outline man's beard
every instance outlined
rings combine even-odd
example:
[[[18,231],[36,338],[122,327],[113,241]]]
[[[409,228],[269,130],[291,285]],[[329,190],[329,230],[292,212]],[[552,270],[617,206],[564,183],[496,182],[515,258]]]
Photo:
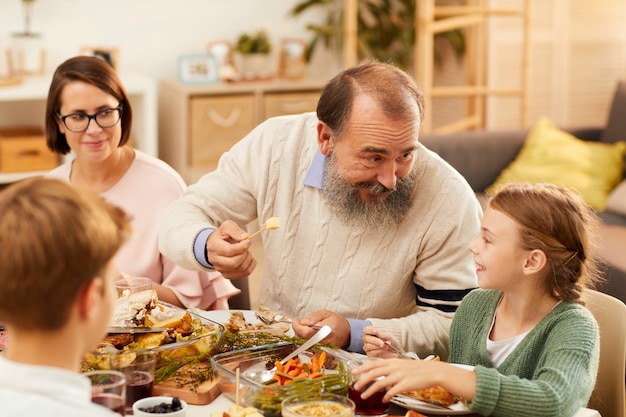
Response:
[[[416,165],[406,177],[397,180],[396,188],[390,189],[377,182],[365,182],[354,184],[348,184],[339,172],[338,165],[333,153],[327,159],[324,180],[324,194],[334,214],[347,225],[364,229],[379,228],[384,228],[396,225],[403,220],[413,204],[414,188],[417,176]],[[376,201],[377,197],[373,196],[374,201],[365,202],[358,193],[362,190],[367,190],[374,193],[388,192],[389,194]]]

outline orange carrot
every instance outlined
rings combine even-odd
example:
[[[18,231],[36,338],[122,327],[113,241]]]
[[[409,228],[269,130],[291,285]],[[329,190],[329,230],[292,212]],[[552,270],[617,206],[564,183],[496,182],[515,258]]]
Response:
[[[276,371],[273,376],[274,382],[270,385],[285,385],[291,383],[293,380],[307,378],[311,379],[320,377],[323,375],[322,370],[326,357],[326,353],[322,352],[319,356],[315,354],[312,355],[310,364],[300,363],[300,358],[291,359],[284,365],[280,365],[279,361],[275,361]]]
[[[318,369],[320,372],[323,367],[326,359],[326,352],[324,351],[322,351],[319,358],[319,364],[318,362],[319,369]]]

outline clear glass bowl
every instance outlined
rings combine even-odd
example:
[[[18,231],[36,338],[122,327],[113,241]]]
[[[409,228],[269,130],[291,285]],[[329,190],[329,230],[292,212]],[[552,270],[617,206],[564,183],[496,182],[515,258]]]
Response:
[[[301,362],[310,364],[313,353],[323,350],[327,353],[322,377],[313,379],[299,379],[289,384],[281,386],[267,384],[274,376],[274,362],[283,358],[299,346],[288,341],[270,344],[218,354],[211,358],[211,363],[221,377],[219,383],[221,391],[235,402],[236,390],[236,368],[240,369],[239,394],[240,404],[247,407],[254,407],[260,410],[266,417],[281,415],[281,402],[286,398],[295,394],[327,392],[347,396],[350,379],[342,358],[332,349],[322,347],[317,350],[314,348],[299,355]]]
[[[121,349],[105,343],[100,344],[95,350],[86,354],[83,363],[83,369],[110,369],[110,358],[111,354],[122,351],[155,351],[158,355],[157,369],[179,359],[184,360],[194,357],[207,357],[217,352],[222,344],[225,328],[223,324],[208,319],[182,308],[163,302],[158,302],[160,306],[164,308],[165,312],[169,317],[176,318],[188,313],[196,326],[202,326],[202,332],[197,336],[192,336],[176,341],[145,349],[136,348],[132,343]]]
[[[282,417],[355,417],[355,403],[350,399],[342,395],[324,392],[318,393],[296,394],[288,397],[282,401]]]

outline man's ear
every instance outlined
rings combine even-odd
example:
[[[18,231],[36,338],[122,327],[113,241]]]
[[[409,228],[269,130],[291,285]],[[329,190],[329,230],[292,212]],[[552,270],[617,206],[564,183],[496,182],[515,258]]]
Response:
[[[533,274],[537,273],[542,270],[547,263],[547,257],[543,251],[538,249],[535,249],[530,252],[525,261],[524,266],[524,272],[527,274]]]
[[[85,285],[78,295],[78,305],[81,318],[87,319],[91,319],[93,315],[98,314],[99,311],[98,306],[102,303],[105,296],[104,280],[100,277],[95,277],[87,283]]]
[[[318,145],[321,153],[326,156],[330,156],[332,149],[332,137],[330,128],[323,122],[319,121],[317,127]]]

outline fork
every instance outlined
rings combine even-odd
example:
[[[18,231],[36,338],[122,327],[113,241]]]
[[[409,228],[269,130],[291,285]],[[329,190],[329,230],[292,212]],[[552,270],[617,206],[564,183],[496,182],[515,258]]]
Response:
[[[389,340],[383,340],[379,338],[386,346],[396,353],[403,357],[415,360],[419,360],[420,358],[414,353],[409,353],[406,351],[400,346],[396,346],[392,344]],[[432,359],[429,355],[429,357],[425,359],[428,360]],[[377,336],[371,335],[373,336],[378,338]]]
[[[288,319],[281,319],[279,320],[275,319],[271,319],[265,316],[258,314],[258,312],[255,312],[255,314],[256,318],[266,325],[269,325],[277,323],[287,323],[291,325],[292,321]],[[310,326],[312,329],[317,330],[321,329],[321,326],[319,326],[313,325],[315,326]]]

